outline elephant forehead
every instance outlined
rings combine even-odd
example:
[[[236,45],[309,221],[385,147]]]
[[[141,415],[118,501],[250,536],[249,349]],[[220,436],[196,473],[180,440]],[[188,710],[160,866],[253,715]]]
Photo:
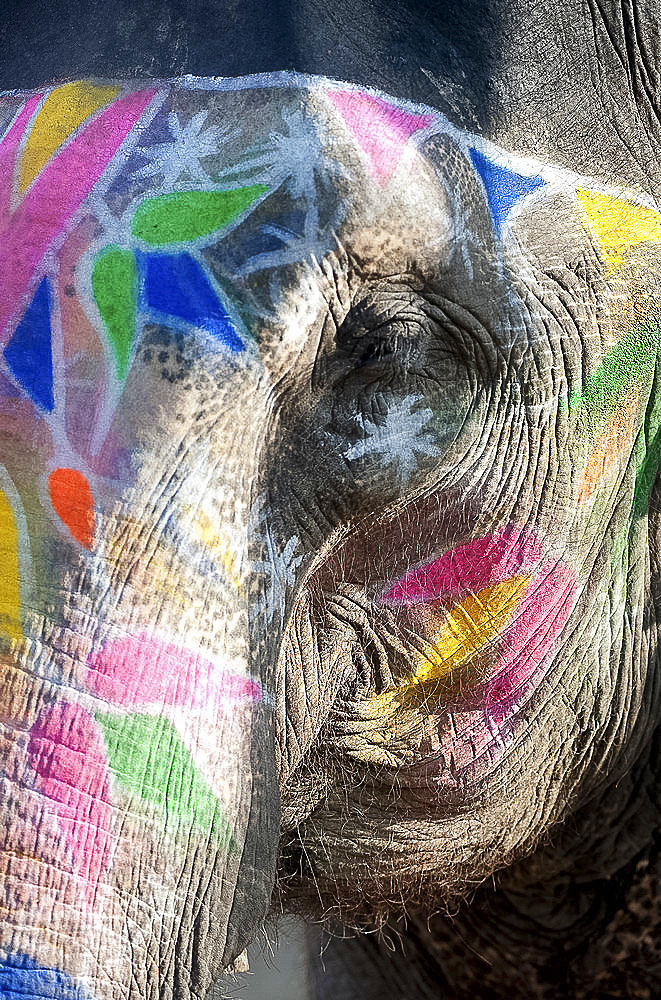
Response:
[[[509,154],[455,128],[436,111],[330,81],[284,75],[235,81],[196,81],[138,86],[74,83],[37,93],[7,96],[0,104],[5,127],[0,144],[0,275],[0,341],[4,347],[0,372],[2,494],[17,552],[12,567],[12,606],[17,606],[30,550],[26,510],[46,511],[46,521],[83,550],[93,547],[97,529],[95,509],[108,480],[130,485],[146,452],[163,461],[162,437],[177,442],[180,426],[194,426],[203,407],[224,434],[236,412],[250,426],[252,390],[265,387],[274,409],[281,372],[295,369],[300,353],[315,351],[321,321],[330,313],[337,326],[356,302],[355,283],[376,278],[405,287],[431,277],[462,310],[459,322],[511,340],[531,331],[515,293],[527,283],[539,300],[539,270],[525,258],[546,252],[550,239],[554,255],[573,254],[578,243],[591,250],[593,268],[619,281],[640,248],[661,241],[658,213],[641,202],[591,190],[581,178]]]

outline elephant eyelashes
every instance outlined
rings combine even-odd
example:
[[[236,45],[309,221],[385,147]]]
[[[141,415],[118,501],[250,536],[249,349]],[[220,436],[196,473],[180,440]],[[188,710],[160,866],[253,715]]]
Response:
[[[356,367],[362,367],[370,365],[393,362],[403,363],[415,354],[415,343],[410,336],[403,336],[401,331],[386,326],[376,335],[372,330],[359,336],[351,347],[352,361]]]

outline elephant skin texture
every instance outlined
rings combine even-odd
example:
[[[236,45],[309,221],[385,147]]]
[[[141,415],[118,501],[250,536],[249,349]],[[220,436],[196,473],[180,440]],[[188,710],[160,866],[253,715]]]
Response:
[[[658,470],[661,457],[661,217],[652,190],[633,175],[608,179],[479,135],[435,108],[325,77],[284,72],[236,78],[72,82],[3,95],[0,105],[0,669],[0,875],[0,995],[83,1000],[204,997],[258,933],[269,913],[294,912],[330,927],[373,932],[328,944],[318,997],[654,997],[661,991],[658,906]]]

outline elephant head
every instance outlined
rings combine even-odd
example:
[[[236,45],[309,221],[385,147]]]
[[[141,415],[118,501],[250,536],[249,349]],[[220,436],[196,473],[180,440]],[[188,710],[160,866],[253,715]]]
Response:
[[[409,908],[438,909],[532,849],[550,828],[622,776],[643,753],[658,713],[655,607],[657,514],[652,495],[661,449],[661,400],[657,375],[661,217],[644,191],[619,188],[507,151],[457,128],[437,111],[343,84],[286,75],[145,85],[78,83],[3,98],[0,155],[0,337],[0,546],[2,897],[0,904],[0,974],[4,990],[52,997],[201,996],[253,938],[265,917],[276,877],[285,905],[370,923]]]

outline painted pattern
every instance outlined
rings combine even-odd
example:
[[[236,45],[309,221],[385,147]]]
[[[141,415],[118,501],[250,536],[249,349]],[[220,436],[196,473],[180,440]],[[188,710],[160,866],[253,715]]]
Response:
[[[90,634],[81,667],[23,720],[23,781],[50,803],[60,860],[80,886],[88,913],[102,916],[122,835],[122,809],[170,837],[214,844],[225,856],[241,850],[217,746],[219,725],[249,726],[250,711],[271,697],[240,659],[159,626],[158,605],[182,600],[168,583],[175,549],[200,573],[187,586],[222,587],[229,600],[250,604],[251,626],[260,641],[284,628],[301,574],[309,564],[300,532],[280,529],[266,499],[258,500],[247,519],[259,557],[247,557],[231,524],[218,523],[209,488],[177,495],[178,508],[152,513],[163,542],[133,576],[115,572],[128,545],[114,529],[144,520],[139,462],[156,422],[197,364],[218,379],[267,378],[263,329],[287,305],[286,268],[319,266],[351,213],[349,183],[381,207],[433,160],[427,144],[448,137],[463,156],[462,166],[481,197],[498,272],[527,267],[525,220],[560,197],[570,204],[572,221],[619,300],[633,296],[639,258],[661,246],[661,214],[634,192],[609,191],[565,170],[516,156],[455,128],[437,112],[326,81],[309,80],[307,105],[286,76],[236,84],[160,84],[131,92],[121,85],[74,83],[31,95],[6,95],[14,116],[0,143],[0,560],[0,651],[20,661],[39,629],[34,616],[62,602],[75,566],[97,584],[106,608],[146,599],[154,605],[154,621],[117,621]],[[507,521],[415,561],[407,570],[369,580],[377,608],[386,609],[424,640],[406,675],[374,699],[374,712],[430,710],[468,684],[473,700],[462,711],[471,743],[456,747],[457,762],[509,737],[508,720],[527,700],[552,659],[581,590],[580,568],[531,525]],[[639,316],[607,346],[576,387],[560,386],[547,399],[576,435],[578,460],[569,503],[577,517],[603,504],[631,453],[636,471],[623,538],[644,515],[661,456],[661,406],[656,377],[660,333],[656,321]],[[344,440],[334,448],[346,476],[394,482],[400,498],[442,464],[446,446],[438,415],[419,392],[380,391],[370,411],[349,413]],[[0,995],[47,995],[68,998],[90,995],[63,972],[18,951],[0,959]],[[138,364],[160,363],[159,407],[149,411]],[[244,86],[242,113],[223,121],[227,95]],[[259,94],[268,86],[275,110],[263,121]],[[464,252],[471,234],[454,233]],[[271,311],[258,305],[266,287]],[[456,190],[449,197],[463,220]]]

